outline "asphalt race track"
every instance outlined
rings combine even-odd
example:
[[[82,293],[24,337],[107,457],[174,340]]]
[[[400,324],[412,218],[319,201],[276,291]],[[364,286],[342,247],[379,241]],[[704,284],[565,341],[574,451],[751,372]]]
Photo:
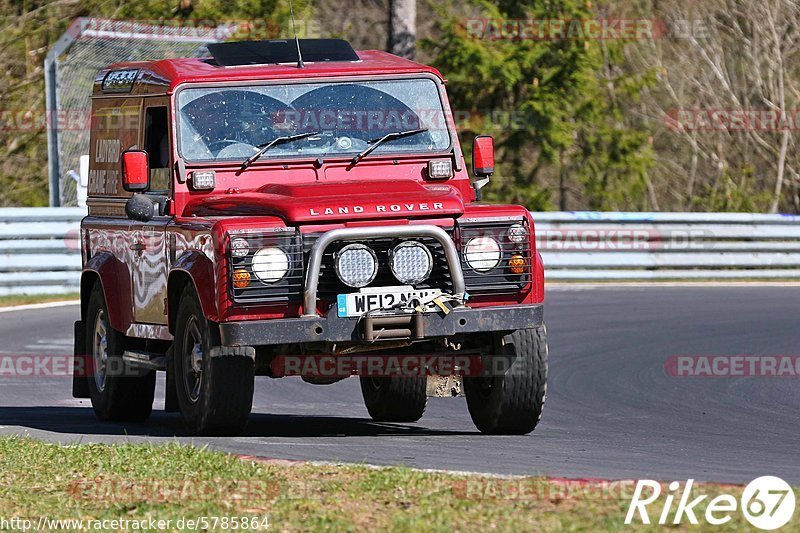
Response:
[[[308,385],[295,378],[276,380],[257,378],[254,412],[245,435],[235,438],[192,438],[185,435],[178,414],[163,412],[163,375],[160,379],[155,412],[147,424],[123,425],[96,422],[88,400],[72,400],[68,377],[0,377],[0,434],[26,434],[57,442],[163,442],[178,439],[236,453],[278,458],[410,465],[423,468],[606,479],[653,478],[665,480],[693,479],[726,482],[745,482],[762,475],[773,474],[800,484],[800,377],[671,377],[663,369],[670,355],[800,355],[800,287],[739,287],[571,288],[549,291],[545,315],[550,337],[550,387],[543,421],[533,435],[518,437],[484,437],[474,429],[463,398],[430,400],[425,417],[417,424],[372,424],[362,403],[358,381],[354,378],[329,386]],[[0,354],[71,354],[71,330],[78,306],[0,313]]]

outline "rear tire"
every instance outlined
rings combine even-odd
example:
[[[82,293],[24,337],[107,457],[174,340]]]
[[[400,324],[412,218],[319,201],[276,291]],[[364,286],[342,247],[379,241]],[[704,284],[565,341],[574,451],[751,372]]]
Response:
[[[495,357],[505,361],[507,370],[504,375],[498,376],[464,378],[464,389],[470,414],[475,425],[481,432],[491,434],[509,434],[518,435],[533,432],[541,417],[546,397],[547,381],[547,361],[548,355],[546,330],[543,326],[539,328],[519,330],[503,337],[497,348]]]
[[[126,346],[126,337],[121,333],[113,329],[110,324],[108,311],[101,284],[96,284],[93,288],[87,305],[86,324],[86,343],[88,372],[86,378],[93,409],[100,420],[110,421],[143,422],[151,415],[155,388],[155,371],[137,371],[139,375],[127,375],[131,370],[124,367],[123,356]]]
[[[245,426],[252,407],[254,387],[254,362],[251,358],[243,356],[211,357],[212,349],[219,346],[219,335],[216,326],[205,319],[196,292],[190,284],[184,290],[178,307],[173,355],[175,372],[174,376],[178,403],[182,417],[190,432],[199,435],[231,436],[241,433]]]
[[[368,411],[373,420],[384,422],[416,422],[422,417],[427,404],[426,385],[426,377],[375,377],[362,376],[360,379],[363,398]]]

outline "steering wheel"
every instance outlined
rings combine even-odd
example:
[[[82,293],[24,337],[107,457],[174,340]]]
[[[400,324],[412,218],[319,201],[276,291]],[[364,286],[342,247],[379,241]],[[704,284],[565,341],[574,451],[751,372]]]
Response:
[[[221,139],[209,142],[207,146],[213,152],[219,152],[227,146],[234,144],[239,144],[240,141],[229,139]],[[219,148],[215,148],[220,144]]]
[[[237,143],[228,145],[220,150],[216,155],[216,159],[232,159],[247,158],[254,154],[258,149],[254,146],[246,143],[238,142]]]

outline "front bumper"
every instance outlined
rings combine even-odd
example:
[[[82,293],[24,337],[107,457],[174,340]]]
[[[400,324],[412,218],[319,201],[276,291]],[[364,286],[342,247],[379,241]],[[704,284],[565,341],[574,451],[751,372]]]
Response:
[[[363,318],[339,318],[335,306],[325,317],[313,316],[305,316],[299,318],[228,322],[219,324],[222,346],[262,346],[316,342],[365,342]],[[539,327],[543,324],[543,304],[477,308],[462,307],[453,309],[446,315],[438,313],[424,314],[419,317],[423,339],[433,339],[453,336],[457,334],[500,332]]]

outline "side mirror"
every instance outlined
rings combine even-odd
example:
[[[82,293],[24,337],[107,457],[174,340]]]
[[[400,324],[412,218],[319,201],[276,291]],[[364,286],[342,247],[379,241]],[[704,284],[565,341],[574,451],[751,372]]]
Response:
[[[122,178],[124,191],[133,192],[144,192],[148,190],[150,185],[149,180],[149,170],[148,155],[146,151],[140,150],[132,150],[122,153]]]
[[[473,145],[473,173],[476,178],[487,178],[494,173],[494,148],[493,137],[486,135],[479,135],[474,138]]]

